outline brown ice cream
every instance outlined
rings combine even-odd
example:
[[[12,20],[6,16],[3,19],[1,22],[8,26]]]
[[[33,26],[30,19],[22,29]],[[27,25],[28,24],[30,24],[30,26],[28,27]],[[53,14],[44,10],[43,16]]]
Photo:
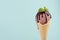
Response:
[[[38,12],[36,15],[36,19],[37,23],[41,23],[43,25],[47,23],[51,18],[51,14],[47,11],[43,12]]]

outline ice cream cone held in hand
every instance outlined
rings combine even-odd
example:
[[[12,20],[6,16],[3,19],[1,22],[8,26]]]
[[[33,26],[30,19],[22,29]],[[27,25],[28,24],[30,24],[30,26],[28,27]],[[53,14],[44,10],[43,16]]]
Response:
[[[39,8],[39,9],[36,15],[36,21],[38,26],[38,30],[41,36],[41,40],[46,40],[47,39],[47,35],[50,24],[51,15],[46,7],[42,8]]]

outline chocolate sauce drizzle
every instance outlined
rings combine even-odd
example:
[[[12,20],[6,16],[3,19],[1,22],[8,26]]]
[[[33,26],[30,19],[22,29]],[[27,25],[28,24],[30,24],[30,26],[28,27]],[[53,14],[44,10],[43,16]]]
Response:
[[[46,22],[44,23],[47,23],[47,20],[46,13],[48,17],[49,16],[49,14],[51,19],[51,15],[48,11],[48,13],[44,12],[38,12],[36,16],[36,20],[38,24],[39,22],[41,14],[43,19],[43,14],[45,14],[45,18]]]

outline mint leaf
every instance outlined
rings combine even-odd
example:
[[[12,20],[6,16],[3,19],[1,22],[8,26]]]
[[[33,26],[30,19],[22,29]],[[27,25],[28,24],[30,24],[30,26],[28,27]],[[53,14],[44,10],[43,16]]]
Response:
[[[39,12],[43,12],[45,10],[43,8],[39,8],[38,11]]]
[[[45,7],[44,8],[40,8],[39,7],[38,12],[45,12],[49,10]]]
[[[44,6],[44,11],[48,11],[49,10],[45,7]]]

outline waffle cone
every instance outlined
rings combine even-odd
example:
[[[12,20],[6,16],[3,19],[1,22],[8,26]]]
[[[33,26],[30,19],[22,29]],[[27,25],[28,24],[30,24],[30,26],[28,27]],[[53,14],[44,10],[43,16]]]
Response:
[[[41,36],[41,38],[42,40],[46,40],[47,35],[50,24],[50,21],[48,21],[48,23],[43,25],[39,23],[37,23],[39,29],[38,30]]]

